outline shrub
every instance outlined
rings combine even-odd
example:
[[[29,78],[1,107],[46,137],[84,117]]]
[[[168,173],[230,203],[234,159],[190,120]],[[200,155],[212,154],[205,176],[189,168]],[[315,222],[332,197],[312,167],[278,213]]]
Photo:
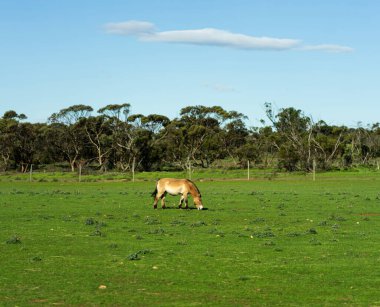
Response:
[[[151,254],[152,252],[152,251],[148,249],[143,249],[145,250],[141,250],[131,254],[127,256],[127,260],[128,259],[132,261],[135,260],[139,260],[141,259],[140,256],[141,255]]]
[[[86,225],[94,225],[95,224],[95,220],[92,218],[87,218],[85,222]]]
[[[192,227],[208,226],[207,225],[206,223],[202,221],[198,221],[199,222],[192,223],[191,226]]]
[[[162,223],[158,220],[158,219],[147,216],[145,219],[145,224],[150,225],[157,225]]]
[[[262,238],[275,237],[274,233],[271,232],[271,231],[268,231],[264,232],[256,232],[251,235],[258,238]]]
[[[5,242],[8,244],[21,244],[21,240],[19,236],[14,236],[10,238]]]
[[[317,232],[314,228],[310,228],[307,232],[309,234],[317,234]]]

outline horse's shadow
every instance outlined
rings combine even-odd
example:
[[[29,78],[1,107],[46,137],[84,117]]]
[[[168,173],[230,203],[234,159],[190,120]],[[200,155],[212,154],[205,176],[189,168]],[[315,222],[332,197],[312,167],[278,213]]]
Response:
[[[198,210],[196,207],[181,208],[177,207],[167,207],[163,208],[159,207],[159,209],[167,210],[171,210],[175,209],[180,210]],[[204,207],[202,210],[200,210],[198,211],[208,210],[209,210],[209,209]]]

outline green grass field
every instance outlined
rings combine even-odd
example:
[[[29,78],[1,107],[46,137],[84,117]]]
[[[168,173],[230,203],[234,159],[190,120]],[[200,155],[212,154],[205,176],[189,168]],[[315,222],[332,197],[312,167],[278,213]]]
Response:
[[[380,173],[331,173],[318,175],[314,183],[309,176],[279,176],[270,181],[263,176],[251,181],[225,180],[195,181],[202,193],[204,205],[208,210],[175,210],[180,197],[167,197],[167,205],[171,208],[153,210],[151,193],[154,189],[154,181],[150,179],[136,182],[112,181],[82,182],[46,179],[29,182],[23,177],[6,176],[1,178],[0,187],[0,303],[5,306],[54,305],[185,306],[198,305],[221,306],[276,305],[280,306],[311,305],[336,306],[380,306]]]

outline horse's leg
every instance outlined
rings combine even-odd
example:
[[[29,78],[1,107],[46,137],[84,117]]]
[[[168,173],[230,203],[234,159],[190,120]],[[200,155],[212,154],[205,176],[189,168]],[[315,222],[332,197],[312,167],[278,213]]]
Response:
[[[163,209],[165,209],[166,208],[165,203],[165,197],[166,193],[164,193],[161,197],[161,204]]]
[[[157,207],[158,199],[159,201],[158,193],[157,193],[154,199],[153,208],[156,209]]]
[[[189,194],[185,193],[184,192],[183,197],[185,204],[185,209],[188,209],[188,195]]]
[[[154,200],[153,206],[155,210],[157,208],[157,204],[160,198],[161,199],[164,197],[165,193],[163,193],[157,192],[155,197]]]
[[[179,208],[182,208],[182,204],[184,200],[184,196],[182,194],[180,200],[179,204]]]

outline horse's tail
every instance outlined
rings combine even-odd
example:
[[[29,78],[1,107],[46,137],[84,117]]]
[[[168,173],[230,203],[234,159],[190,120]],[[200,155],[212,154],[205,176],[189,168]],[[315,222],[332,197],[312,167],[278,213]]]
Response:
[[[157,186],[153,192],[152,192],[151,196],[153,197],[157,196],[156,195],[158,191],[157,188]]]
[[[153,191],[151,195],[154,199],[158,191],[157,189],[158,179],[156,182],[156,186],[154,191]]]

